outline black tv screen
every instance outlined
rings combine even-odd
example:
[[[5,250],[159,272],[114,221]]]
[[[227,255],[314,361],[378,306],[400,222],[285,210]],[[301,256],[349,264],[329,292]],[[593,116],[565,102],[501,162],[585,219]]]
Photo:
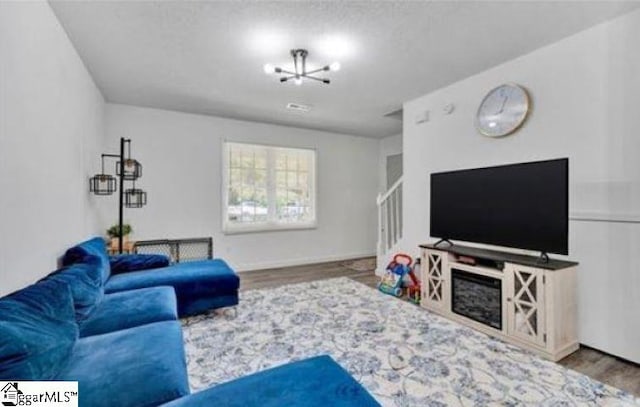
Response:
[[[430,236],[437,238],[473,242],[559,254],[568,254],[568,158],[552,160],[431,174]]]

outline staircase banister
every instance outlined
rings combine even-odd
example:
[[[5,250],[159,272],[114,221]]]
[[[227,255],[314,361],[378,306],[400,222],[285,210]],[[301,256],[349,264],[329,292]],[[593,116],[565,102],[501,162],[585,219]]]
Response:
[[[400,177],[384,194],[378,195],[377,202],[378,207],[380,205],[401,185],[403,181],[403,177]]]

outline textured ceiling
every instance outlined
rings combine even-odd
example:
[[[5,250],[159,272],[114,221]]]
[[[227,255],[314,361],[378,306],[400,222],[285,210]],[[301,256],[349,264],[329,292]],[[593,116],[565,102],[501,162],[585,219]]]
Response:
[[[404,2],[238,2],[146,1],[50,1],[51,5],[107,100],[111,102],[283,124],[374,137],[381,137],[401,132],[401,121],[384,115],[400,108],[403,102],[452,83],[638,7],[640,3],[609,1],[600,2],[456,1]],[[279,83],[277,77],[265,75],[262,68],[265,63],[290,64],[289,48],[308,48],[310,65],[322,65],[338,60],[342,65],[341,71],[329,74],[333,84],[305,83],[301,86]],[[290,112],[284,108],[289,101],[311,105],[309,113]]]

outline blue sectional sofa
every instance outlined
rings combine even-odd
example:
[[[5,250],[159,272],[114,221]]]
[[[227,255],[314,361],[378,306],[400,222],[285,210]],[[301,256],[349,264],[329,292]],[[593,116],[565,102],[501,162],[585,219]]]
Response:
[[[159,286],[170,286],[174,288],[177,299],[178,316],[183,317],[200,313],[210,309],[236,305],[238,301],[239,278],[222,259],[218,259],[180,263],[170,266],[168,257],[156,255],[139,255],[107,256],[103,238],[94,238],[69,249],[65,254],[62,261],[64,265],[76,264],[85,262],[87,258],[98,258],[105,294]]]
[[[155,406],[189,394],[182,330],[178,318],[219,307],[238,304],[239,278],[221,259],[170,266],[165,256],[143,255],[108,257],[103,238],[94,238],[69,249],[62,259],[63,267],[32,285],[0,299],[0,380],[73,380],[79,382],[80,406]]]
[[[168,405],[173,406],[273,406],[278,405],[323,406],[371,406],[378,405],[350,375],[328,357],[310,359],[253,375],[190,395],[181,325],[177,317],[197,313],[212,308],[237,304],[239,279],[222,259],[169,266],[166,257],[153,255],[108,257],[103,239],[95,238],[67,250],[63,259],[64,267],[34,284],[0,299],[0,380],[62,380],[79,381],[79,406],[100,407],[104,406],[137,407]]]

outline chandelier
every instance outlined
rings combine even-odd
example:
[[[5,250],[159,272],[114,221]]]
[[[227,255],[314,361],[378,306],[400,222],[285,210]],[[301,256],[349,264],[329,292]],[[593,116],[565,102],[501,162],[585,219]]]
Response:
[[[290,53],[293,59],[294,71],[285,70],[285,69],[268,64],[263,67],[266,74],[281,74],[280,81],[283,83],[292,80],[297,85],[301,85],[304,78],[317,81],[327,84],[331,83],[329,79],[316,76],[316,74],[326,71],[338,71],[341,65],[337,62],[324,66],[320,68],[307,71],[306,60],[308,55],[308,51],[304,49],[294,49],[290,51]]]

